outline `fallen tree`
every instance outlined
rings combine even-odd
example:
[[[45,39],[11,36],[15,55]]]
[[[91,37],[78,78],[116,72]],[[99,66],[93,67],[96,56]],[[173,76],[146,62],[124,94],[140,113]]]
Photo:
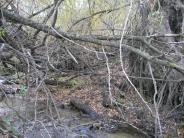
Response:
[[[119,43],[117,42],[113,42],[107,41],[108,39],[108,37],[106,37],[106,40],[99,40],[97,36],[80,36],[67,33],[55,30],[54,28],[43,24],[37,23],[29,19],[23,17],[17,14],[12,13],[5,9],[1,9],[0,15],[3,15],[6,19],[16,23],[22,24],[44,32],[49,34],[58,38],[65,39],[79,40],[80,41],[88,42],[104,46],[114,47],[115,48],[119,48]],[[148,53],[144,52],[139,49],[133,47],[126,44],[122,44],[123,48],[127,49],[136,54],[154,63],[175,69],[183,74],[184,74],[184,68],[173,61],[165,59],[164,53],[159,52],[160,55],[158,56],[162,56],[163,59],[161,59],[156,56],[151,55]],[[183,34],[178,35],[180,36],[184,36]],[[156,49],[155,51],[160,51]],[[151,49],[155,49],[154,47]],[[140,39],[141,38],[137,39],[140,40]],[[121,37],[116,37],[119,38]],[[148,43],[147,45],[149,45]]]
[[[74,98],[70,100],[70,104],[74,107],[75,107],[80,111],[81,111],[86,114],[87,114],[93,119],[97,120],[101,118],[101,116],[94,111],[88,104],[84,103],[79,99],[78,98]]]
[[[151,1],[136,2],[132,7],[136,9],[134,12],[130,7],[131,16],[127,17],[127,25],[124,30],[116,28],[115,25],[109,29],[108,23],[104,20],[104,24],[107,24],[107,30],[114,32],[109,34],[102,31],[96,35],[92,33],[85,33],[75,30],[83,28],[76,27],[84,21],[88,23],[90,29],[92,18],[98,16],[99,12],[94,12],[91,10],[88,16],[74,20],[73,28],[75,25],[74,32],[61,31],[63,26],[59,28],[56,24],[60,4],[64,1],[62,0],[57,1],[53,0],[54,4],[42,9],[32,15],[26,17],[25,14],[17,12],[16,6],[10,10],[6,6],[2,6],[0,12],[0,27],[7,31],[0,38],[1,43],[8,43],[7,47],[10,52],[8,56],[1,51],[4,56],[0,55],[1,61],[5,68],[13,68],[14,71],[23,72],[26,74],[26,78],[28,85],[31,81],[36,84],[43,83],[54,85],[65,85],[65,83],[52,78],[66,75],[78,75],[95,74],[98,70],[108,68],[108,83],[106,76],[104,80],[105,84],[105,91],[108,97],[114,92],[113,88],[112,77],[117,82],[120,91],[126,91],[122,84],[127,80],[136,91],[143,102],[147,105],[147,101],[154,106],[151,110],[158,112],[152,116],[157,117],[155,124],[160,128],[158,135],[161,135],[161,124],[159,124],[159,111],[167,104],[169,108],[178,109],[177,107],[183,105],[183,77],[184,73],[183,44],[183,39],[184,35],[181,26],[183,22],[182,5],[184,0],[168,1],[159,0],[155,2]],[[52,10],[44,13],[47,13],[40,23],[29,18],[36,16],[48,8]],[[111,10],[102,10],[103,16],[106,12],[119,11],[116,6]],[[75,104],[85,108],[89,108],[76,103]],[[126,79],[121,79],[122,75]],[[32,40],[28,43],[29,38]],[[30,32],[26,29],[30,28]]]
[[[146,136],[148,138],[152,136],[150,136],[145,132],[133,125],[125,121],[124,122],[120,121],[121,122],[114,120],[110,120],[112,119],[105,118],[101,115],[100,115],[96,112],[87,104],[83,102],[82,101],[81,99],[77,98],[73,98],[70,100],[70,104],[76,108],[80,111],[81,111],[86,114],[90,116],[90,118],[91,118],[99,122],[101,122],[100,124],[102,128],[103,126],[105,130],[111,133],[117,132],[118,131],[131,132],[140,134]],[[153,135],[153,132],[151,132],[150,135]],[[95,127],[94,125],[93,127]]]

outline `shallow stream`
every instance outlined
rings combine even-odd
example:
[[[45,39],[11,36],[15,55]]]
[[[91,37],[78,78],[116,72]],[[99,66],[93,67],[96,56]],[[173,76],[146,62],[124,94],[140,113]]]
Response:
[[[144,137],[136,134],[123,132],[123,131],[115,133],[111,133],[111,134],[99,129],[97,130],[90,129],[89,124],[91,124],[95,121],[82,114],[81,116],[81,113],[73,109],[67,108],[61,109],[63,108],[57,108],[57,111],[60,117],[60,121],[58,121],[57,113],[51,109],[49,114],[44,110],[48,107],[43,107],[47,104],[42,104],[41,102],[36,105],[37,106],[37,110],[34,109],[35,103],[25,99],[20,96],[11,96],[13,97],[8,97],[3,100],[0,104],[0,115],[7,123],[11,125],[13,130],[20,133],[26,138],[51,138],[49,137],[58,138],[112,138],[144,138]],[[26,121],[21,119],[20,120],[20,116],[27,119]],[[35,110],[37,113],[36,118],[35,115]]]

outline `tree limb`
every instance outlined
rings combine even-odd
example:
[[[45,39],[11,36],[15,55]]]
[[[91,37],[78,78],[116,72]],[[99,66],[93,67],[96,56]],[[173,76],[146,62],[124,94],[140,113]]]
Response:
[[[48,26],[40,23],[37,23],[29,19],[23,17],[17,14],[12,13],[7,10],[2,8],[0,12],[0,15],[2,15],[7,19],[13,21],[11,22],[16,22],[22,24],[44,32],[48,34],[61,39],[65,38],[63,37],[71,39],[76,40],[93,43],[98,45],[107,46],[115,48],[119,48],[119,43],[116,42],[112,42],[103,40],[95,39],[95,36],[81,36],[73,34],[66,33],[61,31],[57,31],[51,27]],[[128,45],[123,44],[123,48],[127,49],[134,53],[139,55],[144,58],[154,63],[175,69],[183,74],[184,74],[184,68],[178,65],[177,63],[165,60],[162,60],[152,56],[148,53],[142,51],[138,49]]]

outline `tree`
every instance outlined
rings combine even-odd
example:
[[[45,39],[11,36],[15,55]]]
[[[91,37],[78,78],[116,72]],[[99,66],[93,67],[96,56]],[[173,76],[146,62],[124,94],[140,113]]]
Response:
[[[156,130],[158,129],[158,134],[162,136],[162,132],[159,115],[159,109],[166,106],[168,109],[183,106],[183,77],[184,73],[183,46],[183,14],[184,0],[171,1],[161,0],[152,0],[139,2],[131,0],[132,1],[106,0],[101,1],[89,0],[78,1],[62,0],[54,0],[52,4],[47,4],[43,6],[44,1],[39,1],[35,2],[35,8],[31,14],[28,12],[30,7],[26,8],[24,4],[16,4],[11,1],[7,2],[2,2],[0,14],[0,26],[4,33],[0,37],[2,42],[6,43],[6,47],[11,53],[7,56],[0,57],[5,68],[15,68],[19,71],[28,74],[33,73],[30,77],[36,80],[42,80],[46,82],[52,82],[45,79],[46,74],[55,73],[60,73],[60,75],[73,73],[82,69],[81,74],[92,74],[97,71],[96,67],[99,67],[104,61],[103,67],[107,66],[108,70],[108,95],[111,95],[111,74],[108,62],[113,63],[114,58],[120,63],[122,74],[128,81],[127,85],[131,85],[137,93],[138,96],[153,115],[152,111],[156,112],[155,118]],[[144,99],[149,99],[154,106],[152,110]],[[125,70],[124,62],[128,62],[128,70]],[[16,55],[16,64],[11,58]],[[102,56],[104,60],[101,62],[99,56]],[[32,3],[32,1],[26,1],[26,3]],[[26,83],[31,83],[28,79]],[[21,5],[24,9],[20,9]]]

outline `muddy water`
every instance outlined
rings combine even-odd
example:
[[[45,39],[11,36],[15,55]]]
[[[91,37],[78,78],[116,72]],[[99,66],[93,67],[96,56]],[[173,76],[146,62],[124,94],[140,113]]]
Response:
[[[12,113],[14,111],[12,110],[20,111],[24,111],[25,109],[25,103],[22,99],[22,97],[10,96],[6,97],[5,97],[3,101],[0,102],[0,114],[1,118],[3,115],[4,117]]]
[[[108,138],[145,138],[143,136],[135,134],[133,134],[135,135],[126,133],[120,132],[119,132],[112,134],[108,134]]]
[[[124,132],[110,133],[105,132],[101,131],[97,130],[99,131],[95,131],[96,134],[94,135],[98,135],[97,136],[93,138],[144,138],[146,137],[137,134],[133,134]],[[69,117],[73,116],[73,118],[79,118],[80,120],[80,125],[83,125],[93,123],[94,121],[89,118],[84,116],[85,115],[80,116],[82,115],[78,112],[73,110],[64,109],[60,110],[62,109],[59,110],[60,112],[61,117],[67,118],[71,118]],[[84,127],[83,130],[84,131],[86,129],[88,129]]]
[[[28,122],[24,123],[22,123],[17,116],[17,120],[13,121],[13,126],[15,126],[18,132],[23,132],[23,125],[27,125],[24,129],[24,133],[22,133],[23,136],[27,138],[42,138],[40,137],[47,138],[53,137],[56,138],[81,138],[79,137],[88,138],[145,138],[142,136],[138,136],[140,135],[135,134],[120,132],[110,134],[101,130],[90,130],[88,124],[92,124],[94,121],[78,112],[72,109],[67,108],[63,109],[59,108],[58,109],[59,114],[62,121],[61,124],[55,121],[54,125],[53,127],[53,122],[50,120],[46,120],[46,115],[45,117],[43,116],[47,114],[45,112],[40,116],[37,117],[37,122],[41,122],[40,124],[35,123],[34,118],[35,120],[34,108],[34,102],[30,103],[27,102],[30,100],[23,100],[23,98],[19,96],[20,97],[17,96],[13,97],[9,97],[2,102],[0,102],[0,116],[5,118],[9,116],[13,118],[16,116],[15,111],[21,113],[19,114],[25,117],[25,111],[27,110],[29,114],[29,118]],[[37,106],[44,106],[42,104],[38,104]],[[9,107],[13,107],[13,110],[9,108]],[[56,112],[51,115],[56,115]],[[30,105],[33,103],[32,108]],[[29,105],[29,107],[28,109],[27,105]],[[57,133],[56,135],[56,131],[57,129]]]

